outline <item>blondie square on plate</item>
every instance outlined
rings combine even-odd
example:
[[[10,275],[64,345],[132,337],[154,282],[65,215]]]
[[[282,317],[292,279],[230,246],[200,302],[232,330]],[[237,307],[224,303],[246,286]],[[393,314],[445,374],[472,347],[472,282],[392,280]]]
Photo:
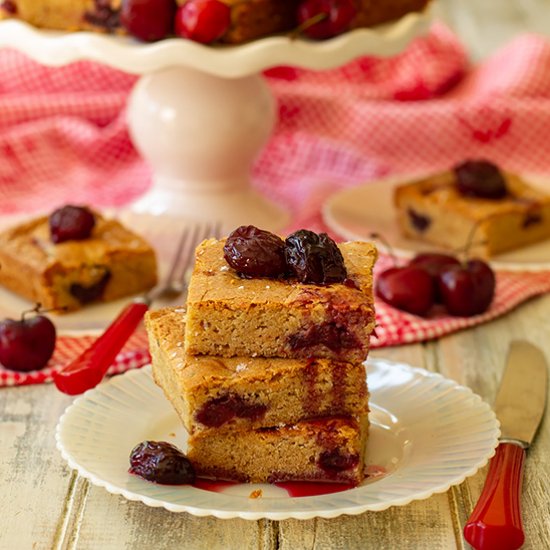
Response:
[[[336,482],[357,485],[364,479],[364,457],[369,425],[367,414],[356,417],[335,417],[304,421],[293,424],[250,430],[216,429],[199,432],[189,437],[187,455],[199,476],[233,480],[242,482],[269,483],[288,481],[311,481]]]
[[[88,238],[77,240],[70,239],[55,244],[51,237],[48,216],[41,216],[14,226],[0,233],[0,285],[34,302],[38,302],[45,308],[61,311],[76,310],[91,302],[109,301],[145,291],[157,283],[157,269],[155,252],[145,240],[113,219],[108,219],[94,211],[95,224]]]
[[[465,249],[471,239],[470,255],[489,257],[550,238],[550,195],[530,184],[517,175],[500,170],[494,165],[485,161],[469,161],[451,170],[442,172],[426,178],[397,186],[394,191],[394,202],[397,213],[397,222],[402,233],[407,237],[441,246],[451,250]],[[466,172],[464,185],[459,184],[459,176],[468,168],[471,173]]]
[[[147,313],[146,324],[149,337],[154,380],[163,390],[189,432],[194,433],[210,428],[230,428],[240,430],[274,426],[322,416],[346,416],[364,414],[368,411],[368,398],[364,363],[350,363],[328,359],[293,359],[236,357],[190,356],[183,350],[183,335],[185,328],[185,316],[182,308],[165,308]]]
[[[292,279],[242,278],[225,262],[223,249],[225,240],[208,239],[197,248],[195,265],[189,286],[185,340],[186,351],[193,355],[201,354],[230,357],[235,356],[297,358],[328,358],[351,362],[360,362],[366,359],[370,336],[375,324],[372,270],[377,257],[375,245],[365,242],[349,242],[338,245],[347,271],[347,278],[344,282],[325,285],[305,284]]]

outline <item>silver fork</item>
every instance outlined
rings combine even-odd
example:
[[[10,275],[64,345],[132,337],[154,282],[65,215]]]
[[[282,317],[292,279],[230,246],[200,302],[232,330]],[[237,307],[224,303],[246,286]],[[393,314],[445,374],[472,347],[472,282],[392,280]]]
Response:
[[[193,266],[195,248],[204,239],[212,236],[219,237],[221,226],[215,222],[208,224],[196,224],[191,229],[186,228],[181,235],[167,275],[164,282],[145,294],[136,298],[130,303],[123,310],[98,339],[78,357],[54,374],[54,382],[59,390],[70,395],[76,395],[94,387],[101,381],[117,355],[140,323],[153,301],[166,298],[174,298],[183,294],[187,289],[189,269]]]

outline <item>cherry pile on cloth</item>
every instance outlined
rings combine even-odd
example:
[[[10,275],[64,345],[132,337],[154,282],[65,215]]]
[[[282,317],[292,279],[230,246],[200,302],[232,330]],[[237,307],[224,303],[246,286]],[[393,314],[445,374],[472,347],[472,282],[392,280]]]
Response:
[[[335,70],[314,72],[283,66],[266,71],[266,77],[279,103],[279,119],[275,133],[254,166],[253,183],[263,193],[292,211],[291,231],[303,227],[326,232],[319,211],[326,198],[339,190],[387,177],[446,169],[466,158],[486,158],[514,172],[550,175],[547,151],[550,128],[550,43],[536,35],[522,35],[478,66],[470,65],[466,51],[453,33],[442,24],[435,24],[429,34],[414,41],[404,53],[389,59],[363,57]],[[0,215],[33,213],[68,202],[102,207],[123,206],[143,193],[151,183],[151,173],[131,144],[125,120],[125,104],[136,78],[98,63],[81,62],[58,68],[47,68],[10,49],[0,51]],[[498,273],[496,298],[487,313],[468,318],[439,315],[424,319],[396,310],[378,300],[375,347],[423,341],[496,318],[535,295],[550,291],[550,273]],[[13,374],[0,366],[0,385],[28,384],[50,381],[54,371],[89,344],[89,338],[60,338],[52,361],[42,372]],[[145,334],[140,330],[117,359],[110,373],[142,366],[149,361]],[[383,255],[376,271],[390,265]]]

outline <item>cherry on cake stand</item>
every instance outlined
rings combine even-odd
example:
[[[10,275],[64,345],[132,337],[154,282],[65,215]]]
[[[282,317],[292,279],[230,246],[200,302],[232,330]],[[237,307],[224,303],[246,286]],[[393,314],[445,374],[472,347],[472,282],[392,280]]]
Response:
[[[93,60],[140,77],[129,97],[128,124],[133,143],[152,169],[153,181],[151,189],[130,207],[135,213],[199,221],[218,219],[227,228],[248,222],[275,231],[287,225],[289,213],[254,191],[250,181],[250,172],[254,161],[271,135],[276,119],[275,99],[261,75],[263,70],[282,64],[317,70],[334,68],[362,55],[391,56],[403,50],[412,39],[427,31],[432,16],[427,9],[424,13],[411,13],[394,23],[371,29],[358,29],[327,41],[314,42],[282,36],[269,37],[238,46],[206,46],[182,39],[170,39],[150,44],[139,43],[131,38],[84,32],[73,33],[40,30],[16,20],[0,22],[0,46],[15,48],[45,65],[58,66],[81,60]]]

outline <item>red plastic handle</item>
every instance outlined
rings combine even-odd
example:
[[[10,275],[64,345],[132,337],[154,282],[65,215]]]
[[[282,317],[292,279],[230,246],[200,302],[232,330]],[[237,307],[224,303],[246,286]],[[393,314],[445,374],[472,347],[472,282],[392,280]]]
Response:
[[[144,314],[148,309],[148,305],[141,302],[133,302],[126,307],[100,337],[78,357],[53,376],[55,384],[60,391],[70,395],[76,395],[94,387],[102,380],[111,364],[143,318]]]
[[[523,476],[523,468],[525,456],[525,451],[521,446],[511,443],[501,443],[491,461],[486,481],[478,502],[464,529],[465,539],[477,550],[515,550],[521,547],[524,541],[520,502]]]

